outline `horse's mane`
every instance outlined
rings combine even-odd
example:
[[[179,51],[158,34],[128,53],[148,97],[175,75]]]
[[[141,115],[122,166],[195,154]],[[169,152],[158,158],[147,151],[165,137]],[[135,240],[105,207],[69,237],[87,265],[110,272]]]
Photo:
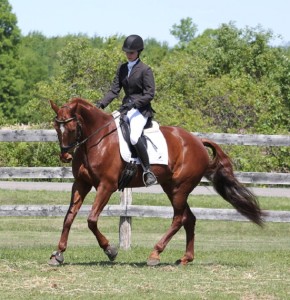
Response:
[[[86,106],[90,106],[93,107],[93,104],[88,101],[88,100],[78,97],[73,97],[75,98],[71,98],[69,101],[70,104],[81,104]]]
[[[103,116],[107,115],[111,115],[100,109],[97,109],[95,105],[90,102],[90,101],[80,97],[74,97],[70,99],[67,104],[63,105],[62,108],[66,108],[65,107],[69,108],[72,114],[73,114],[77,113],[82,114],[82,112],[86,114],[85,117],[87,117],[87,114],[90,113],[94,114],[95,119],[96,117],[101,115]]]

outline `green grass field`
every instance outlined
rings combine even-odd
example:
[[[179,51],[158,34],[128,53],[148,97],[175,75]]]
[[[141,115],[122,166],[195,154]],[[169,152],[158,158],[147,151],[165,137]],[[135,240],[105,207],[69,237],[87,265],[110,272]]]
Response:
[[[111,263],[99,247],[87,226],[86,218],[80,217],[76,219],[71,231],[68,248],[65,254],[65,264],[60,267],[49,267],[47,262],[51,253],[57,245],[62,226],[63,218],[0,217],[0,299],[152,299],[278,299],[290,299],[290,252],[289,223],[267,223],[264,230],[249,222],[197,221],[196,232],[196,256],[194,262],[185,267],[178,267],[173,263],[184,254],[185,242],[184,230],[180,231],[170,243],[161,257],[161,265],[157,267],[147,267],[146,260],[155,243],[159,240],[169,226],[172,220],[155,218],[134,218],[132,224],[132,249],[128,251],[120,250],[116,261]],[[20,192],[0,190],[0,205],[15,204],[69,204],[69,193],[59,192]],[[118,244],[118,234],[119,218],[102,217],[99,224],[102,231],[114,244]],[[218,197],[195,197],[190,198],[190,206],[203,207],[228,208],[227,203]],[[156,195],[134,194],[133,204],[152,205],[169,205],[168,201],[164,195]],[[260,198],[262,209],[274,209],[289,210],[289,198]],[[117,204],[120,196],[116,194],[109,204]],[[92,204],[93,192],[88,198],[85,204]]]

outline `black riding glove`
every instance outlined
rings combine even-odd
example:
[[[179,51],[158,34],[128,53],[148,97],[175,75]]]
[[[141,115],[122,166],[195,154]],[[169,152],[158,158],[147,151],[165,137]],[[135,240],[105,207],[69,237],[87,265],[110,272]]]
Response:
[[[102,103],[102,101],[101,103],[100,101],[96,103],[96,107],[100,109],[104,109],[105,107]]]
[[[122,114],[127,114],[127,112],[131,110],[133,108],[135,108],[135,104],[134,102],[131,102],[123,104],[119,109],[119,112]]]

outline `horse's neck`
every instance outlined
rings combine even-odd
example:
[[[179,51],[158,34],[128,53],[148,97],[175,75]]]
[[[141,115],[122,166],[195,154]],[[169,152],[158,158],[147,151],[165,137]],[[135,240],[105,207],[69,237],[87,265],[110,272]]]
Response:
[[[100,110],[95,109],[91,110],[86,109],[86,110],[81,111],[81,115],[83,119],[83,124],[86,134],[89,135],[106,128],[107,127],[113,122],[112,116]]]

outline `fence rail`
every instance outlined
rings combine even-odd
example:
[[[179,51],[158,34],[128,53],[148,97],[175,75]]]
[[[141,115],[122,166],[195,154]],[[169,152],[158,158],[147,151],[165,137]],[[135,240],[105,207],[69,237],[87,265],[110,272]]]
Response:
[[[290,146],[290,135],[253,135],[214,133],[202,133],[195,132],[191,133],[203,138],[208,138],[220,144],[237,145],[274,146]],[[57,178],[72,178],[71,168],[65,167],[17,167],[2,167],[0,170],[0,178],[4,179],[13,178],[32,178],[46,179]],[[57,142],[57,136],[55,130],[0,130],[0,142]],[[253,184],[257,184],[290,185],[290,173],[275,173],[253,172],[236,172],[236,176],[242,183]],[[201,182],[207,182],[207,179],[203,178]]]
[[[73,178],[71,167],[0,167],[0,179],[11,179],[9,178],[18,179],[50,179],[54,178],[63,179],[69,179]],[[290,185],[290,173],[276,173],[254,172],[235,172],[235,174],[239,180],[243,183],[251,184],[284,185]],[[202,178],[201,182],[208,182],[207,178]]]
[[[171,207],[161,206],[124,205],[106,205],[100,216],[131,218],[131,217],[172,218],[173,214],[173,210]],[[66,205],[4,205],[0,207],[0,216],[25,217],[31,216],[46,217],[56,217],[65,216],[68,206]],[[220,209],[198,208],[192,208],[192,211],[199,220],[213,220],[236,221],[249,221],[233,209]],[[267,211],[267,216],[265,217],[265,221],[272,222],[290,222],[290,211]],[[78,214],[81,216],[86,216],[90,213],[91,205],[83,205]]]
[[[206,133],[192,132],[192,134],[196,135],[202,138],[207,138],[212,140],[220,144],[236,145],[267,146],[290,146],[290,135],[263,135],[251,134],[247,135],[243,134],[237,134],[215,133]],[[57,136],[55,130],[0,130],[0,142],[57,142]]]

